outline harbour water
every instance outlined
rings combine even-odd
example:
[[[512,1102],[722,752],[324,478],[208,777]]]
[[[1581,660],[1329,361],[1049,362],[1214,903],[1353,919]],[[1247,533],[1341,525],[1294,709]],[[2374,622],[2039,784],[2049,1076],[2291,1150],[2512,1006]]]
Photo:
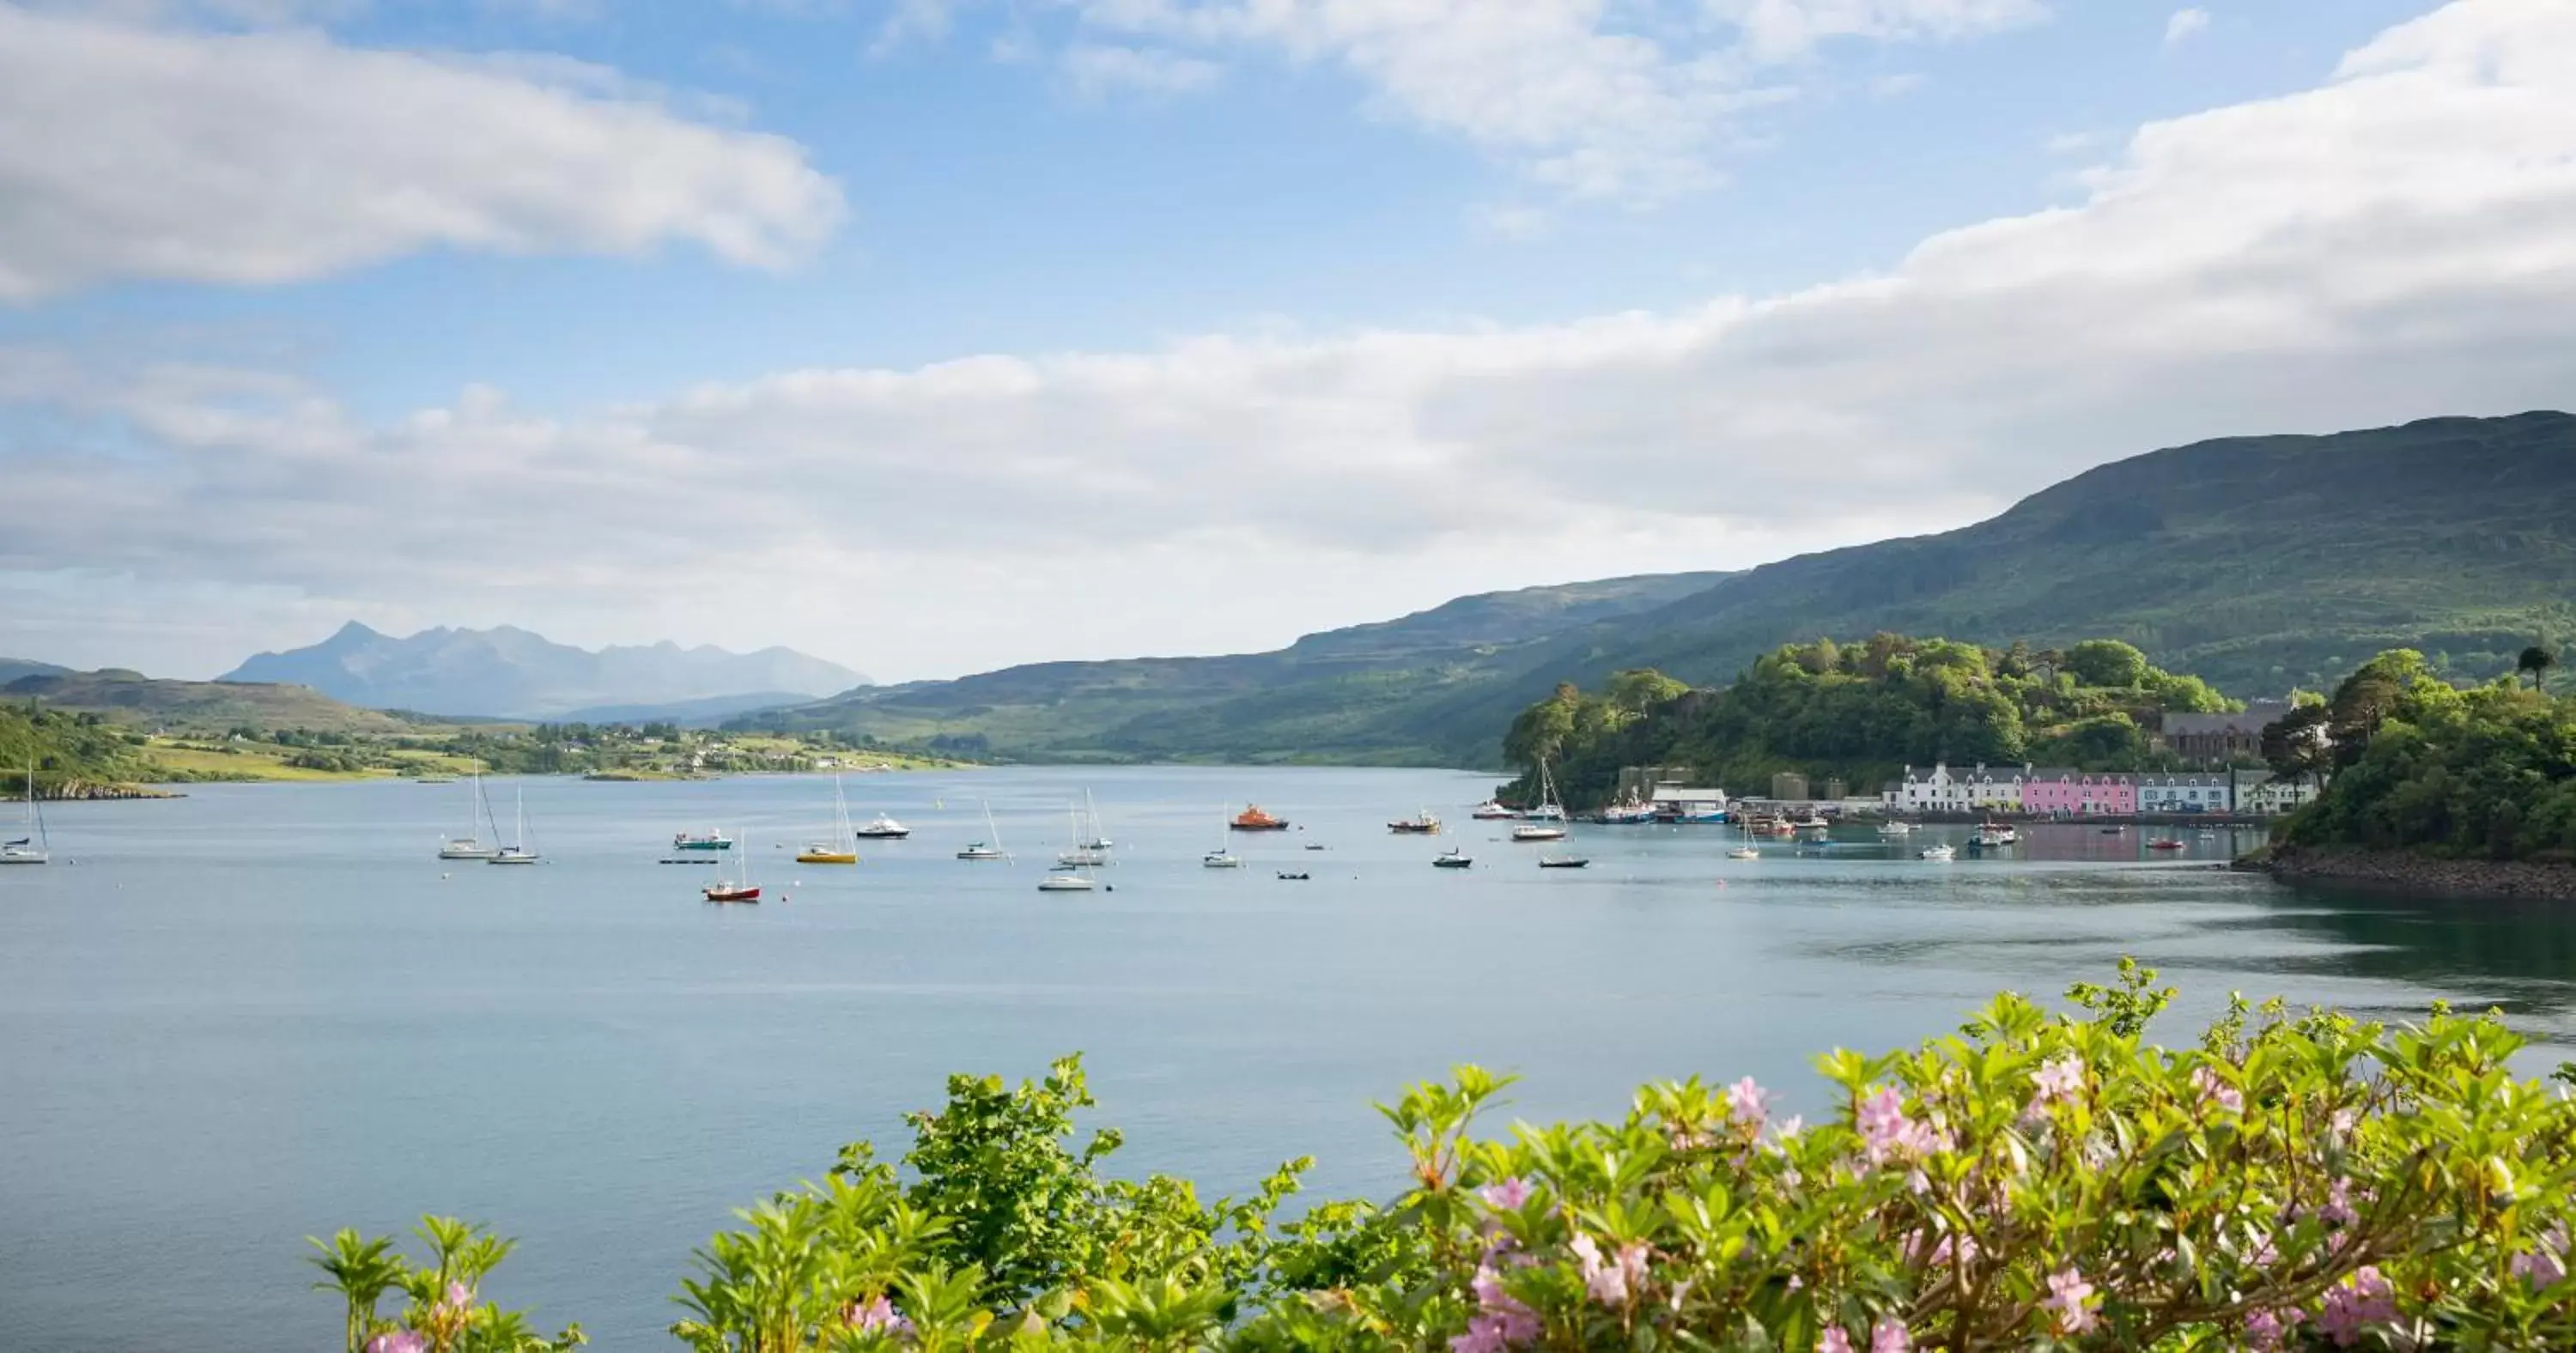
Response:
[[[1999,988],[2050,996],[2132,952],[2186,991],[2163,1032],[2181,1039],[2234,988],[2403,1018],[2436,998],[2503,1009],[2541,1040],[2535,1073],[2576,1040],[2576,910],[2294,891],[2211,868],[2241,842],[2223,834],[2152,854],[2144,830],[2042,827],[2002,858],[1912,859],[1939,831],[1890,847],[1864,828],[1730,862],[1720,829],[1578,827],[1566,846],[1518,846],[1464,815],[1490,778],[1415,770],[1013,769],[851,779],[853,813],[890,812],[916,829],[910,841],[866,843],[860,867],[796,866],[792,850],[830,822],[830,782],[796,777],[663,785],[524,781],[539,868],[499,869],[432,858],[464,818],[465,785],[205,786],[174,802],[63,805],[49,811],[58,864],[0,872],[0,1349],[235,1352],[336,1347],[338,1314],[301,1265],[301,1237],[347,1225],[394,1232],[425,1210],[488,1221],[523,1242],[488,1294],[554,1324],[580,1319],[602,1349],[660,1348],[689,1252],[737,1206],[827,1168],[840,1142],[868,1136],[898,1155],[900,1113],[935,1103],[950,1071],[1036,1074],[1053,1054],[1085,1051],[1105,1122],[1127,1131],[1119,1169],[1190,1174],[1211,1194],[1241,1189],[1282,1158],[1314,1153],[1313,1192],[1390,1194],[1398,1158],[1369,1104],[1463,1059],[1521,1073],[1510,1116],[1614,1114],[1644,1079],[1752,1074],[1812,1108],[1811,1054],[1836,1045],[1880,1049],[1943,1032]],[[702,903],[703,869],[657,864],[677,830],[731,829],[770,894],[757,908]],[[1102,893],[1041,896],[1034,884],[1072,833],[1065,809],[1090,788],[1116,846]],[[1198,863],[1247,800],[1291,819],[1296,830],[1229,840],[1251,867],[1213,872]],[[989,798],[1014,862],[959,863],[954,851],[986,833],[978,796]],[[1391,837],[1383,823],[1427,807],[1450,822],[1443,838]],[[1537,870],[1539,852],[1588,854],[1587,870]],[[1453,844],[1477,858],[1465,872],[1428,867]],[[493,782],[505,818],[521,782]]]

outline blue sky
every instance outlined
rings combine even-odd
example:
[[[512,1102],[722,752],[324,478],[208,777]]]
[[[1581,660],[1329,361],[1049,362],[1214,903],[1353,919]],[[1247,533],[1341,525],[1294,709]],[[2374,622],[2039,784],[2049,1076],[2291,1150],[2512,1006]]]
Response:
[[[1036,658],[1255,648],[1477,590],[1615,572],[1741,566],[1801,550],[1961,524],[2082,467],[2184,438],[2565,403],[2549,364],[2486,359],[2484,344],[2556,332],[2529,279],[2563,280],[2546,210],[2518,236],[2468,208],[2563,192],[2565,6],[2530,0],[2072,4],[2070,0],[774,0],[654,6],[558,0],[0,4],[0,120],[37,131],[0,150],[0,487],[0,652],[202,676],[357,617],[381,628],[516,622],[574,642],[786,643],[889,677],[941,675]],[[2430,352],[2380,335],[2392,313],[2459,314],[2480,318]],[[1861,486],[1820,494],[1779,468],[1812,452]],[[2427,215],[2449,232],[2396,247],[2393,219]],[[1064,624],[1065,587],[1101,601]]]

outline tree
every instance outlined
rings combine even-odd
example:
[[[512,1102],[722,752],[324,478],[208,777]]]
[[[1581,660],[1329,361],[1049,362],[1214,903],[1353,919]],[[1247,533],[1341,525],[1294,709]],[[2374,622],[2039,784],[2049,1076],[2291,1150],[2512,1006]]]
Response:
[[[2523,649],[2517,660],[2517,672],[2530,674],[2535,691],[2540,689],[2548,671],[2556,666],[2558,661],[2557,654],[2545,646],[2537,644]]]
[[[1651,668],[1626,670],[1614,673],[1608,684],[1607,697],[1610,705],[1622,715],[1637,715],[1688,692],[1689,685]]]
[[[2323,704],[2298,704],[2291,713],[2263,728],[2261,735],[2261,756],[2268,767],[2281,778],[2294,781],[2305,778],[2315,782],[2333,765],[2334,748],[2327,729],[2331,716]]]
[[[2140,685],[2150,669],[2144,653],[2132,645],[2116,640],[2087,640],[2074,645],[2066,652],[2066,664],[2083,686],[2128,688]]]
[[[2386,650],[2360,667],[2338,687],[2328,706],[2331,717],[2327,730],[2347,763],[2359,757],[2392,711],[2417,683],[2436,680],[2423,655],[2414,649]]]

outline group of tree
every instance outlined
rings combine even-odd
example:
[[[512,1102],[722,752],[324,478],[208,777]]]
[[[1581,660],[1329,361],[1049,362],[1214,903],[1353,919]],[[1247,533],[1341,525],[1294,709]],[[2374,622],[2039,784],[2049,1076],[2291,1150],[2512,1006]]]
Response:
[[[2539,687],[2556,658],[2544,647],[2526,651],[2515,675],[2465,690],[2441,680],[2414,649],[2384,652],[2358,668],[2323,705],[2300,709],[2265,732],[2265,756],[2280,773],[2330,778],[2318,799],[2283,825],[2278,839],[2293,846],[2337,845],[2504,859],[2576,860],[2576,696],[2550,696]]]
[[[131,735],[93,713],[64,711],[32,704],[0,706],[0,797],[23,797],[32,766],[39,796],[51,797],[76,786],[122,783],[148,778],[149,769],[138,755]]]
[[[2129,643],[2093,639],[2057,652],[2016,644],[2004,649],[1881,633],[1863,642],[1792,644],[1766,655],[1723,690],[1697,690],[1654,671],[1619,672],[1598,695],[1565,685],[1521,713],[1505,738],[1507,762],[1530,771],[1545,759],[1570,804],[1587,808],[1612,798],[1623,766],[1688,766],[1702,780],[1755,793],[1781,770],[1842,779],[1870,791],[1908,765],[2016,765],[2032,762],[2090,770],[2145,770],[2177,765],[2154,745],[2153,731],[2167,712],[2213,713],[2241,709],[2197,677],[2160,670]],[[1505,793],[1535,798],[1536,776],[1528,773]]]

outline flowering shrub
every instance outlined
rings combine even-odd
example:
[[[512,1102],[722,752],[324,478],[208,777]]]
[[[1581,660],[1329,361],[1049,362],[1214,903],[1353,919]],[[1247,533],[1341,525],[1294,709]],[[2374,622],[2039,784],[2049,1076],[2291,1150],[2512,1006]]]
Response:
[[[425,1217],[415,1232],[430,1248],[429,1262],[415,1266],[394,1251],[391,1238],[363,1238],[354,1230],[342,1229],[329,1241],[307,1238],[318,1253],[309,1259],[325,1275],[315,1288],[340,1293],[346,1305],[346,1353],[566,1353],[587,1343],[578,1324],[549,1340],[532,1332],[521,1313],[502,1310],[480,1301],[476,1291],[485,1276],[506,1258],[515,1243],[451,1218]],[[404,1299],[400,1314],[387,1319],[380,1310],[389,1295]]]
[[[2070,992],[2084,1014],[2063,1017],[2006,994],[1954,1035],[1881,1057],[1838,1051],[1819,1060],[1836,1105],[1829,1122],[1782,1120],[1762,1086],[1688,1081],[1643,1088],[1623,1120],[1477,1132],[1508,1082],[1468,1066],[1383,1108],[1412,1157],[1411,1187],[1387,1206],[1339,1201],[1275,1222],[1305,1163],[1286,1165],[1248,1201],[1202,1205],[1186,1181],[1106,1181],[1094,1172],[1116,1134],[1073,1148],[1073,1111],[1091,1104],[1075,1059],[1012,1091],[993,1079],[955,1078],[944,1112],[914,1115],[908,1179],[855,1145],[825,1181],[770,1199],[702,1251],[674,1334],[699,1353],[924,1353],[1063,1345],[1141,1350],[1305,1350],[1774,1349],[1885,1353],[1922,1349],[2531,1349],[2576,1347],[2576,1285],[2567,1275],[2576,1108],[2506,1067],[2520,1041],[2493,1018],[2434,1013],[2404,1029],[2239,1002],[2190,1049],[2165,1050],[2141,1037],[2171,995],[2127,963],[2120,984]],[[399,1328],[439,1338],[416,1300]]]

